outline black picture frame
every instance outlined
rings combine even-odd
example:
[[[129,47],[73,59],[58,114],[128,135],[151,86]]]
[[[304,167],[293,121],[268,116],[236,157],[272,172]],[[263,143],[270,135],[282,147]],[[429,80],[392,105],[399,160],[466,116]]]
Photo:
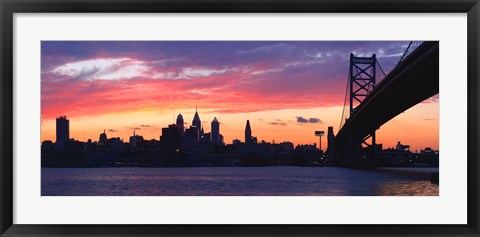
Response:
[[[0,179],[0,212],[0,236],[138,236],[142,235],[169,236],[277,236],[354,236],[358,235],[369,236],[373,235],[388,236],[479,236],[479,184],[479,120],[479,47],[480,5],[478,0],[316,0],[196,0],[115,0],[0,0],[1,18],[1,58],[0,71],[2,76],[0,85],[1,93],[0,168],[1,172]],[[182,12],[225,13],[283,13],[287,12],[304,13],[363,13],[367,12],[400,13],[439,13],[468,13],[468,172],[468,224],[464,225],[23,225],[13,224],[13,136],[13,83],[13,13],[81,13],[83,12],[112,13],[139,12],[144,13],[157,12],[178,13]]]

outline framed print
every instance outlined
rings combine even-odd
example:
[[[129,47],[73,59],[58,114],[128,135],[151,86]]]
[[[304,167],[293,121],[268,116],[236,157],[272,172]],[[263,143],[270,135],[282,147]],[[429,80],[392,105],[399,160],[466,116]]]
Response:
[[[298,3],[286,1],[150,1],[137,3],[132,1],[40,1],[1,1],[2,17],[2,71],[1,188],[1,236],[104,235],[131,235],[186,236],[203,235],[290,236],[317,235],[321,236],[388,235],[418,236],[429,235],[479,236],[478,201],[478,37],[479,1],[342,1],[338,2],[316,1]]]

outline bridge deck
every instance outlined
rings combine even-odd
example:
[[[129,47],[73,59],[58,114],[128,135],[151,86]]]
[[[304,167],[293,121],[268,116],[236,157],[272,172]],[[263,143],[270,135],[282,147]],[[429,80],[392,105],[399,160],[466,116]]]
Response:
[[[361,140],[376,130],[382,125],[399,114],[417,104],[439,93],[439,42],[425,42],[420,46],[406,58],[393,70],[376,87],[355,110],[355,111],[338,133],[335,140],[334,147],[335,160],[340,161],[352,160],[347,151],[352,149],[353,144],[360,146]]]

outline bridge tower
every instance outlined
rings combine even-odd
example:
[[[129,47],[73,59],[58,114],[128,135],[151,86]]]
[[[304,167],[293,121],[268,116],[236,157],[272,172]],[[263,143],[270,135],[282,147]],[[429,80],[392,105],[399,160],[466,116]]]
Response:
[[[363,101],[374,89],[376,85],[376,69],[377,61],[375,53],[370,57],[355,57],[352,52],[350,55],[349,79],[350,95],[350,119],[354,114],[356,109]],[[353,154],[348,155],[351,157],[358,156],[365,158],[373,158],[376,147],[375,130],[372,133],[365,137],[357,138],[351,136],[349,144],[350,149]],[[367,147],[367,153],[363,153],[362,149],[363,144]],[[359,139],[361,140],[361,144],[356,144]],[[370,143],[367,141],[370,140]]]

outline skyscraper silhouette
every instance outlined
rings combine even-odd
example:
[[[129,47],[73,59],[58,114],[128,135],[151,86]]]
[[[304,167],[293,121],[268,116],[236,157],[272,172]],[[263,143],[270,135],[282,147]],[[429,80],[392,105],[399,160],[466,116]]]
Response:
[[[192,123],[193,126],[197,127],[197,128],[200,132],[201,128],[201,121],[196,107],[196,110]]]
[[[329,164],[333,164],[333,156],[334,152],[333,149],[334,145],[335,137],[333,129],[333,127],[331,126],[328,127],[328,132],[327,136],[328,144],[327,152],[328,156]]]
[[[183,136],[184,130],[184,120],[182,115],[180,113],[177,117],[176,121],[176,125],[179,129],[181,133],[182,137]]]
[[[132,147],[137,147],[139,143],[143,142],[144,141],[143,136],[137,135],[136,133],[136,129],[134,128],[133,132],[133,136],[130,136],[129,142]]]
[[[248,119],[247,121],[245,131],[245,143],[248,144],[252,143],[252,136],[250,124]]]
[[[61,116],[56,118],[56,142],[65,142],[69,140],[69,121],[66,116]]]
[[[107,136],[105,132],[105,129],[104,131],[101,135],[100,133],[99,139],[99,143],[100,143],[104,145],[106,145],[107,141]]]
[[[220,144],[220,136],[219,127],[219,123],[216,117],[215,117],[211,123],[211,140],[212,144]]]

